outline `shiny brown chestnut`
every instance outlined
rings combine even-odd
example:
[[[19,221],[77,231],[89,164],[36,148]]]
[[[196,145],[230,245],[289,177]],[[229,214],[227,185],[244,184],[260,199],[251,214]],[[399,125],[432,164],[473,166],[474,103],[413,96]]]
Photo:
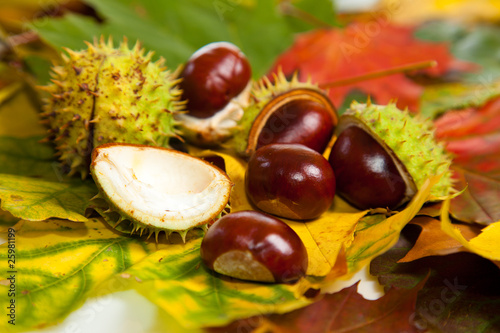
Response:
[[[307,220],[317,218],[331,206],[335,193],[335,176],[329,163],[320,153],[300,144],[271,144],[258,149],[249,160],[245,178],[246,193],[253,204],[262,211],[285,218],[300,220]]]
[[[239,211],[224,216],[215,222],[208,230],[202,242],[200,251],[202,260],[208,268],[224,275],[251,281],[287,283],[295,281],[306,274],[308,263],[307,251],[299,236],[284,222],[271,216],[255,211]]]
[[[337,183],[337,193],[358,209],[367,209],[380,207],[393,209],[405,198],[406,184],[393,160],[386,151],[373,137],[360,127],[354,126],[349,126],[340,133],[330,153],[329,161],[333,169]]]
[[[273,143],[300,143],[320,153],[324,151],[334,131],[334,123],[331,115],[324,105],[314,100],[302,99],[296,99],[280,106],[268,119],[261,131],[257,141],[257,149],[265,145]]]
[[[195,52],[187,62],[180,76],[182,80],[179,85],[183,92],[182,99],[187,101],[187,106],[188,114],[194,117],[201,118],[208,118],[224,108],[229,102],[233,98],[240,94],[247,86],[251,77],[251,67],[247,58],[235,45],[227,42],[214,42],[206,45]]]
[[[277,143],[295,143],[302,144],[322,154],[326,148],[334,132],[338,119],[336,110],[328,97],[321,91],[309,88],[296,88],[290,90],[275,97],[264,106],[253,122],[249,132],[246,154],[250,156],[254,151],[268,144]]]

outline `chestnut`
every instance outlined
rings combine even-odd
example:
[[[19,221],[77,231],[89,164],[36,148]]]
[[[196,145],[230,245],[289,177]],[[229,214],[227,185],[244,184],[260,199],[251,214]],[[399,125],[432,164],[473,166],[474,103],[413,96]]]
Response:
[[[208,44],[196,51],[187,62],[180,75],[182,79],[179,85],[183,92],[182,99],[187,101],[187,106],[188,114],[194,117],[201,118],[208,118],[224,108],[230,101],[233,98],[240,94],[247,86],[251,77],[251,67],[247,58],[235,45],[227,42],[218,42]]]
[[[253,281],[286,283],[295,281],[306,274],[308,262],[307,252],[303,243],[297,234],[284,222],[274,217],[255,211],[239,211],[224,216],[215,222],[208,230],[202,242],[200,251],[202,260],[209,269],[221,274],[240,279]]]
[[[335,178],[333,170],[327,160],[319,153],[301,144],[269,144],[257,150],[252,156],[249,161],[245,177],[246,192],[250,200],[256,207],[265,212],[282,217],[297,220],[307,220],[317,218],[331,206],[335,193]]]
[[[349,126],[341,132],[332,148],[329,159],[337,181],[337,193],[358,209],[367,209],[380,207],[393,209],[399,205],[405,197],[406,184],[392,158],[387,152],[369,133],[357,126]]]
[[[275,87],[268,81],[254,85],[259,88],[253,89],[253,101],[245,111],[245,116],[240,123],[240,131],[234,134],[235,149],[238,154],[248,158],[258,149],[268,144],[277,143],[293,143],[302,144],[322,154],[329,143],[338,122],[337,112],[328,96],[320,90],[310,86],[302,86],[294,78],[289,84],[283,76],[276,76],[277,83]]]
[[[296,99],[282,105],[273,112],[262,129],[257,140],[257,149],[265,145],[273,143],[300,143],[320,153],[324,151],[334,131],[334,120],[324,104],[311,99]]]

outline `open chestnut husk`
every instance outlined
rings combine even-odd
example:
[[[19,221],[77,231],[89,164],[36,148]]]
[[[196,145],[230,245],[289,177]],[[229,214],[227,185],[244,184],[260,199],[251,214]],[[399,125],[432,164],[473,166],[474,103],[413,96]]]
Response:
[[[308,263],[307,251],[302,241],[292,228],[282,221],[271,216],[255,211],[239,211],[224,216],[215,222],[208,230],[202,242],[200,251],[202,260],[208,268],[218,273],[243,280],[284,283],[294,282],[306,274]]]
[[[333,170],[327,160],[319,153],[305,146],[298,144],[271,144],[258,149],[249,160],[245,178],[246,193],[251,202],[262,211],[285,218],[300,220],[310,220],[318,217],[326,211],[332,204],[335,193],[335,178]]]
[[[446,197],[452,189],[450,166],[451,158],[442,145],[435,141],[433,125],[430,121],[410,115],[407,111],[399,110],[394,104],[384,105],[376,105],[369,102],[365,104],[354,103],[340,118],[338,128],[338,137],[333,146],[329,156],[329,161],[334,171],[337,182],[337,193],[358,209],[386,208],[394,210],[410,200],[430,176],[442,175],[439,181],[431,190],[432,198]]]
[[[243,107],[248,106],[251,86],[251,66],[245,54],[235,45],[227,42],[214,42],[206,45],[195,52],[188,60],[179,76],[180,80],[179,87],[182,91],[182,100],[186,101],[187,112],[176,117],[179,121],[184,135],[190,142],[204,146],[218,145],[230,136],[232,130],[243,115]]]
[[[327,95],[315,85],[309,82],[299,82],[295,75],[289,82],[280,71],[274,78],[274,83],[265,78],[255,84],[252,90],[252,102],[245,109],[244,115],[240,122],[238,131],[234,134],[233,147],[238,154],[245,157],[249,157],[259,148],[271,143],[293,143],[302,144],[322,154],[331,138],[338,120],[337,112]]]
[[[387,207],[393,209],[405,200],[407,186],[392,157],[371,135],[364,130],[356,126],[350,126],[341,133],[331,151],[329,159],[337,180],[337,191],[350,203],[360,209],[367,209],[379,207]]]

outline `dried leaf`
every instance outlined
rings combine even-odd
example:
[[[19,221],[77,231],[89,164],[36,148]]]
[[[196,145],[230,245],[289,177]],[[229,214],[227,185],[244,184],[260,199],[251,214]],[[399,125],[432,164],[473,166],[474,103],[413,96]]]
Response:
[[[379,281],[388,288],[395,286],[411,288],[422,281],[426,276],[430,277],[418,294],[415,310],[407,319],[415,326],[424,331],[437,331],[445,333],[464,332],[462,333],[496,332],[499,328],[500,318],[498,310],[500,305],[500,288],[498,282],[500,278],[500,270],[488,260],[482,258],[474,254],[466,253],[457,253],[444,256],[434,256],[424,258],[407,263],[396,263],[409,251],[418,235],[418,227],[410,224],[403,232],[398,245],[373,261],[371,267],[371,273],[379,277]]]
[[[421,329],[446,333],[467,333],[496,332],[500,330],[500,287],[498,283],[500,279],[500,270],[489,261],[471,253],[458,253],[445,256],[424,258],[416,262],[420,266],[426,266],[431,268],[431,274],[423,289],[418,294],[415,314],[410,318],[415,325]],[[402,265],[411,265],[411,263]]]
[[[316,332],[380,332],[397,331],[414,332],[418,331],[407,319],[414,311],[417,293],[422,287],[423,283],[410,290],[400,289],[391,289],[382,297],[374,301],[366,300],[356,292],[356,285],[332,295],[325,295],[322,300],[304,309],[288,314],[276,320],[280,324],[280,332],[303,332],[309,330],[312,322],[314,327],[326,324],[324,328]],[[298,320],[291,320],[295,314],[299,314]],[[283,326],[290,329],[281,331]]]
[[[421,232],[417,241],[408,253],[398,262],[410,262],[424,257],[438,255],[445,255],[458,252],[467,251],[467,249],[458,241],[442,231],[440,221],[430,217],[417,217],[412,220],[411,224],[421,226]],[[478,235],[481,229],[478,226],[466,224],[455,224],[454,226],[459,229],[462,235],[468,240]]]

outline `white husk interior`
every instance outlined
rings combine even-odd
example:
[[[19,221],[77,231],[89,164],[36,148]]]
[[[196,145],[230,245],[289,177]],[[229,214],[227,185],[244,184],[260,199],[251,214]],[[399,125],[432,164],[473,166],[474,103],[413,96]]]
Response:
[[[112,146],[100,149],[94,161],[94,175],[108,198],[116,208],[133,219],[145,225],[172,230],[184,230],[208,221],[214,217],[225,207],[231,186],[231,182],[221,171],[198,159],[182,154],[166,150],[133,146]]]
[[[249,103],[252,82],[250,80],[249,82],[243,91],[229,102],[224,108],[216,113],[212,117],[206,118],[197,118],[185,113],[178,113],[174,116],[180,123],[186,133],[184,133],[188,138],[193,137],[192,141],[199,141],[198,135],[204,139],[201,143],[212,144],[217,144],[227,139],[233,132],[239,121],[242,117],[244,112],[243,110]]]

